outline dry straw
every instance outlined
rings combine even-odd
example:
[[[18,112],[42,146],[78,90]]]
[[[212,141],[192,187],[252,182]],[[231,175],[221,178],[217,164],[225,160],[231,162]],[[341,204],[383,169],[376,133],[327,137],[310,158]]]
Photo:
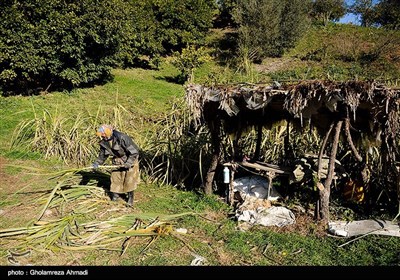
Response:
[[[116,251],[123,255],[128,249],[133,237],[150,237],[150,242],[142,249],[142,253],[160,237],[172,233],[175,221],[189,215],[198,215],[193,212],[188,212],[168,215],[157,213],[132,213],[101,221],[94,220],[86,222],[89,213],[98,213],[108,207],[110,202],[103,188],[91,185],[81,185],[74,183],[79,177],[77,171],[87,170],[89,168],[66,170],[51,174],[52,176],[57,175],[57,185],[41,197],[38,202],[43,204],[36,221],[25,227],[0,229],[0,240],[6,243],[11,239],[19,243],[9,250],[8,258],[10,263],[15,263],[17,258],[25,252],[36,251],[44,252],[48,250],[55,252],[61,249],[74,251],[83,250],[93,250],[102,249]],[[60,213],[57,218],[46,220],[45,212],[51,209],[59,209],[55,213]]]

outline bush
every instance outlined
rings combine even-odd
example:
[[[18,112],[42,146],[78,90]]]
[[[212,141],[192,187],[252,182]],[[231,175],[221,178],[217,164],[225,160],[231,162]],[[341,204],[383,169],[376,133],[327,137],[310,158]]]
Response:
[[[123,27],[128,24],[124,0],[98,0],[94,5],[92,0],[73,1],[51,0],[13,0],[3,2],[0,15],[0,85],[5,93],[16,92],[28,94],[33,92],[29,89],[36,91],[64,88],[71,88],[92,83],[108,77],[116,62],[116,55],[120,46],[121,39],[129,29]]]

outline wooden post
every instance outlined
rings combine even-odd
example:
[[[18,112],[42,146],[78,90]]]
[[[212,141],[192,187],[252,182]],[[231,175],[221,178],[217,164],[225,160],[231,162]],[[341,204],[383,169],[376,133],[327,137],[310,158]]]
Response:
[[[212,183],[214,179],[215,171],[217,167],[219,162],[220,152],[221,152],[220,145],[219,131],[220,127],[220,120],[218,119],[213,122],[210,122],[209,127],[210,127],[212,142],[213,153],[211,163],[209,167],[204,185],[204,192],[207,196],[212,194]]]
[[[268,186],[267,199],[268,201],[270,197],[272,184],[273,178],[275,178],[275,172],[271,171],[269,171],[268,173],[267,171],[268,181]]]
[[[233,184],[234,178],[234,171],[232,167],[228,168],[230,169],[230,174],[229,191],[229,205],[232,206],[233,206],[234,202],[234,188]]]
[[[336,124],[334,137],[332,143],[332,147],[330,156],[329,161],[327,177],[324,183],[324,188],[321,190],[319,190],[320,202],[320,207],[319,212],[322,220],[327,222],[329,219],[329,205],[331,185],[333,177],[335,170],[335,163],[340,134],[343,121],[339,120]]]

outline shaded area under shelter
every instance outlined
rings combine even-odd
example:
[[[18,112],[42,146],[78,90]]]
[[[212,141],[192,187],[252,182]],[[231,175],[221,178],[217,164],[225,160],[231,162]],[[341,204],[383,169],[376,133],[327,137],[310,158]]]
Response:
[[[271,128],[278,123],[284,122],[300,132],[306,128],[316,130],[321,139],[317,158],[318,168],[316,184],[319,196],[316,206],[316,218],[329,220],[329,204],[332,181],[335,173],[335,164],[339,145],[346,145],[351,152],[359,170],[361,180],[364,185],[369,185],[371,172],[367,157],[370,146],[374,145],[379,151],[385,183],[400,196],[400,181],[398,157],[398,148],[400,128],[399,110],[400,106],[400,88],[392,87],[373,81],[354,81],[338,82],[326,80],[312,80],[293,83],[251,84],[221,85],[208,85],[190,84],[186,86],[186,101],[196,127],[206,125],[210,131],[213,154],[203,186],[206,194],[211,194],[216,169],[218,165],[233,166],[237,164],[246,165],[267,173],[270,178],[287,173],[286,167],[281,168],[258,160],[261,156],[262,130]],[[236,145],[238,139],[250,128],[255,129],[257,133],[256,145],[251,160],[247,160]],[[222,139],[227,135],[234,135],[233,139],[234,153],[228,162],[221,162],[221,153],[225,148]],[[329,158],[327,174],[322,178],[321,174],[323,157]],[[369,145],[360,145],[362,139],[368,139]],[[286,141],[291,141],[288,133]]]

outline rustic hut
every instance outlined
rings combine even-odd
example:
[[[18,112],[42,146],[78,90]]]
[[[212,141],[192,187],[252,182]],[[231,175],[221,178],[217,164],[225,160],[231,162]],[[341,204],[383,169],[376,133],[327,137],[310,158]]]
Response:
[[[369,181],[369,168],[366,157],[366,148],[356,144],[355,138],[367,137],[376,141],[387,176],[383,179],[399,193],[398,144],[400,129],[399,115],[400,99],[400,88],[386,86],[374,81],[355,81],[339,82],[324,80],[313,80],[293,83],[254,84],[218,85],[208,85],[190,84],[186,86],[186,100],[196,126],[206,125],[210,131],[213,150],[213,155],[203,187],[206,194],[212,193],[212,186],[216,168],[221,162],[221,139],[223,135],[235,133],[239,137],[249,126],[258,130],[257,144],[252,158],[256,160],[259,156],[262,139],[262,129],[269,129],[276,123],[283,120],[299,129],[304,129],[306,124],[317,129],[321,139],[318,156],[318,172],[324,153],[329,157],[328,175],[323,180],[318,176],[319,199],[317,204],[318,210],[317,218],[329,220],[329,210],[330,190],[335,170],[335,162],[339,143],[347,145],[352,152],[354,158],[360,167],[360,176],[366,185]],[[270,170],[274,176],[274,169],[257,161],[249,164],[258,164],[259,170]],[[232,157],[230,164],[234,164],[238,157]]]

